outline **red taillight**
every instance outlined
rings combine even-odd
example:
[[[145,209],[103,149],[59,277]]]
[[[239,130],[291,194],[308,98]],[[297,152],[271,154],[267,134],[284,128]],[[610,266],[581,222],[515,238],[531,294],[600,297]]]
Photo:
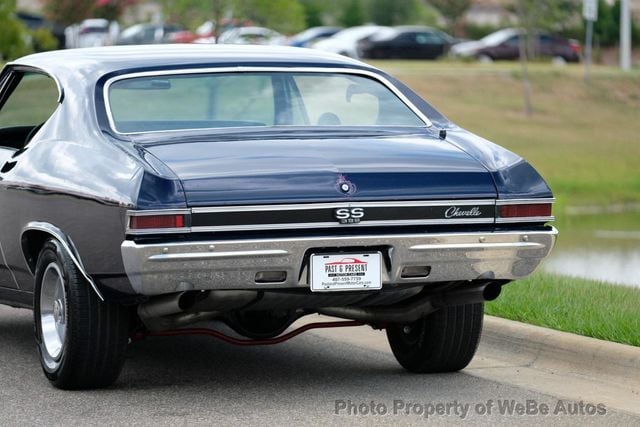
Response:
[[[185,214],[174,214],[172,215],[156,215],[134,216],[130,217],[130,229],[134,230],[147,229],[160,229],[181,228],[185,227]]]
[[[569,45],[571,49],[574,53],[579,54],[581,53],[581,46],[579,42],[575,40],[570,40]]]
[[[552,205],[548,202],[543,204],[516,204],[499,206],[499,216],[502,218],[517,218],[540,217],[551,217],[552,213]]]

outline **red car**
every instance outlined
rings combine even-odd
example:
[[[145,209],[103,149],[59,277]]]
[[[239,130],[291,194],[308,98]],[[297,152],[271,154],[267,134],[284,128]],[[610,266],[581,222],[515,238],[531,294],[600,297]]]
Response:
[[[488,35],[479,41],[472,41],[460,43],[455,45],[451,48],[451,52],[454,56],[463,57],[472,57],[482,61],[505,60],[513,60],[519,58],[519,40],[523,30],[515,28],[506,28]],[[535,32],[536,39],[535,48],[537,56],[550,57],[557,61],[570,62],[580,62],[581,48],[579,42],[572,39],[568,39],[543,32]]]

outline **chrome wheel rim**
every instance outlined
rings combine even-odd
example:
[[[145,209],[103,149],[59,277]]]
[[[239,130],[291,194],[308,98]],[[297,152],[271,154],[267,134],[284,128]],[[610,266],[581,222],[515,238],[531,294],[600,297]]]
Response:
[[[50,263],[43,274],[40,292],[40,319],[41,335],[43,347],[43,356],[48,367],[53,368],[57,365],[62,355],[65,340],[67,332],[67,305],[65,293],[63,275],[60,269],[56,263]]]

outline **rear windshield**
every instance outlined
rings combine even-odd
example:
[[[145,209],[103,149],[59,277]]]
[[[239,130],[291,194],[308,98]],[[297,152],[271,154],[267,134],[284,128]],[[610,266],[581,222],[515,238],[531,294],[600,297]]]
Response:
[[[283,72],[235,72],[227,73],[185,74],[127,78],[113,82],[108,89],[108,109],[114,129],[121,133],[132,133],[186,129],[196,129],[259,126],[425,126],[425,122],[383,83],[366,76],[339,73]]]

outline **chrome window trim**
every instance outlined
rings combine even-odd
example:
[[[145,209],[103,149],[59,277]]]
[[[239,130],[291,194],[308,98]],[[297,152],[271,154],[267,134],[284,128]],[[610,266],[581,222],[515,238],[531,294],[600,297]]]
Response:
[[[234,67],[221,67],[190,69],[175,68],[177,69],[130,73],[112,77],[106,82],[103,88],[103,95],[106,113],[110,128],[115,134],[123,136],[128,135],[147,134],[168,133],[178,131],[182,132],[205,129],[224,129],[222,128],[206,128],[184,129],[166,130],[142,132],[121,132],[117,130],[112,114],[109,93],[111,85],[119,81],[133,78],[175,75],[187,75],[221,73],[275,72],[292,73],[326,73],[359,75],[371,78],[381,83],[395,95],[424,123],[427,128],[433,125],[430,119],[425,115],[396,87],[386,78],[374,72],[367,70],[350,68],[296,67],[274,67],[266,66],[258,67],[236,66]],[[269,126],[273,128],[278,126]],[[288,126],[279,126],[285,128]]]
[[[64,90],[60,81],[57,76],[41,68],[30,65],[25,64],[18,62],[8,62],[5,67],[9,71],[7,77],[12,73],[14,73],[17,71],[23,71],[28,68],[28,72],[36,73],[45,75],[53,80],[56,86],[58,92],[57,103],[61,104],[64,98]],[[9,78],[7,78],[2,82],[3,84],[0,90],[4,91],[4,87]]]

